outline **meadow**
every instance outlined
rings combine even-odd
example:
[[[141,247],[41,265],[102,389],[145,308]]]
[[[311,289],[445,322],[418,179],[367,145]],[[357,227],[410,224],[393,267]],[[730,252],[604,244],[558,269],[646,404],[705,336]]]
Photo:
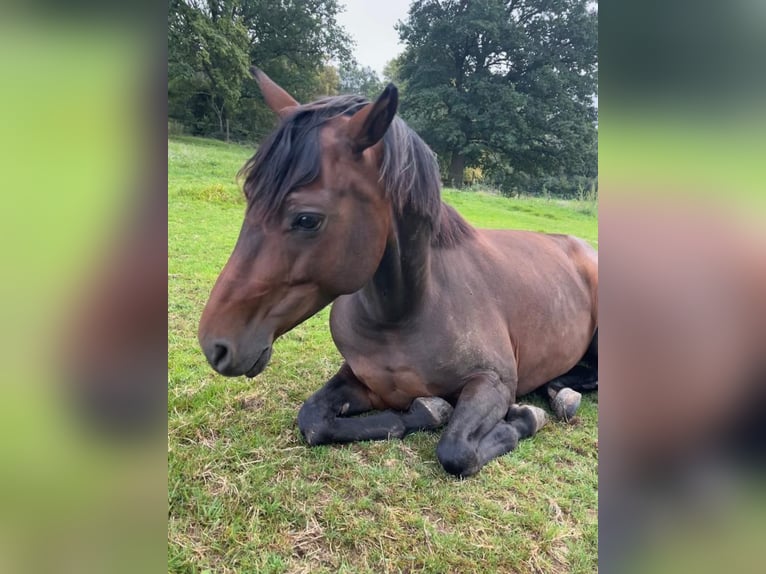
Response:
[[[295,421],[301,403],[335,373],[342,361],[329,336],[329,307],[275,342],[271,365],[256,379],[221,377],[208,366],[196,340],[197,322],[214,281],[231,252],[242,221],[244,201],[234,175],[254,150],[243,146],[179,136],[168,141],[168,305],[168,571],[189,573],[490,572],[591,573],[597,571],[598,394],[587,395],[573,424],[553,421],[533,438],[522,441],[515,451],[490,463],[475,477],[460,481],[444,473],[434,455],[439,433],[420,432],[399,440],[308,448],[302,441]],[[476,226],[526,229],[574,234],[597,246],[598,225],[594,209],[581,203],[540,199],[509,199],[489,194],[444,190],[443,197]],[[538,397],[521,400],[544,406]]]

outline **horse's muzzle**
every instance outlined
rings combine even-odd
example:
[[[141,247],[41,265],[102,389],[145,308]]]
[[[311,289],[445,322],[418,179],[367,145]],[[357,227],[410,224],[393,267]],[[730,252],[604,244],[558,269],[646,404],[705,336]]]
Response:
[[[265,369],[269,362],[272,354],[272,347],[270,346],[263,350],[263,351],[251,369],[246,372],[245,376],[249,378],[253,378],[259,374]]]
[[[254,377],[265,369],[271,357],[271,345],[256,347],[254,351],[248,353],[239,351],[228,341],[224,339],[216,339],[209,342],[202,342],[201,347],[209,363],[213,369],[222,375],[230,377],[245,375],[249,377]]]

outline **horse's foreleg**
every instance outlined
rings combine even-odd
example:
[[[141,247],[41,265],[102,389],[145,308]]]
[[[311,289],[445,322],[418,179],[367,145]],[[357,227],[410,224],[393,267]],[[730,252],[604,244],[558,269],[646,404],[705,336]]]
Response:
[[[476,375],[464,386],[449,424],[437,447],[437,457],[446,471],[454,475],[464,477],[475,474],[489,461],[513,450],[521,439],[534,435],[545,423],[547,418],[543,410],[533,406],[510,405],[511,392],[495,373],[487,372]]]
[[[337,374],[318,391],[308,398],[300,410],[298,417],[298,425],[306,441],[311,445],[334,443],[343,443],[367,440],[382,440],[390,438],[400,438],[411,432],[437,428],[446,423],[452,413],[452,407],[444,400],[434,397],[415,399],[407,412],[389,410],[373,412],[365,416],[353,418],[354,415],[370,412],[373,408],[370,392],[354,375],[348,365],[344,365]]]

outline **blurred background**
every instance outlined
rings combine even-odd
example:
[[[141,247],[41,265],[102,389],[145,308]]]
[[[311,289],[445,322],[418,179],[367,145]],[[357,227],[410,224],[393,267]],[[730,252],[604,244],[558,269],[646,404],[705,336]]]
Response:
[[[0,162],[2,173],[0,252],[4,266],[0,288],[0,566],[2,572],[129,572],[161,570],[165,563],[166,491],[166,305],[165,60],[164,9],[148,11],[140,5],[119,7],[110,3],[10,3],[0,4]]]
[[[761,2],[615,2],[600,9],[599,173],[601,354],[599,484],[600,567],[606,572],[762,572],[766,562],[756,543],[766,535],[764,482],[766,359],[765,315],[766,271],[766,161],[766,76],[761,62],[766,51],[766,5]]]
[[[182,73],[185,59],[167,48],[173,37],[163,8],[81,3],[6,3],[0,6],[0,133],[2,261],[6,264],[0,285],[0,507],[0,572],[108,572],[161,570],[166,567],[166,229],[165,150],[167,131],[195,130],[230,138],[257,139],[267,127],[255,107],[248,125],[208,107],[199,112],[180,97],[197,90]],[[763,572],[765,563],[758,544],[764,538],[763,439],[764,371],[764,215],[766,99],[764,71],[766,4],[752,0],[636,2],[622,0],[599,8],[600,91],[598,97],[598,185],[601,244],[602,382],[600,396],[600,566],[604,572]],[[335,89],[343,82],[365,93],[406,70],[352,62],[345,58],[343,27],[319,18],[334,35],[318,36],[349,70],[337,76],[315,63],[315,80]],[[292,20],[297,38],[310,34],[310,24]],[[586,161],[576,176],[595,179],[594,166]],[[287,85],[300,98],[317,88]],[[591,157],[593,140],[583,139],[582,157]],[[454,173],[445,163],[444,176],[462,185]],[[510,196],[522,184],[507,179]],[[178,83],[165,83],[178,65]],[[226,94],[248,93],[237,84]],[[481,175],[499,167],[488,162]],[[512,141],[497,144],[514,150]]]

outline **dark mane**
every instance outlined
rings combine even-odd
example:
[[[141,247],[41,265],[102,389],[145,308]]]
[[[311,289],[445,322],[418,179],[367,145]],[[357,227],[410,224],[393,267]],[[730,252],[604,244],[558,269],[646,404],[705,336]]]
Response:
[[[319,176],[320,166],[319,128],[331,119],[343,115],[352,115],[369,101],[359,96],[337,96],[324,98],[299,108],[280,123],[277,129],[266,138],[256,153],[239,172],[245,179],[243,186],[249,209],[254,209],[264,218],[275,217],[289,193],[295,189],[310,184]],[[397,115],[384,136],[384,155],[380,173],[380,179],[398,215],[413,213],[419,215],[433,230],[434,244],[445,247],[453,246],[463,238],[473,234],[473,228],[452,208],[441,202],[441,187],[439,170],[435,155],[420,137]]]

